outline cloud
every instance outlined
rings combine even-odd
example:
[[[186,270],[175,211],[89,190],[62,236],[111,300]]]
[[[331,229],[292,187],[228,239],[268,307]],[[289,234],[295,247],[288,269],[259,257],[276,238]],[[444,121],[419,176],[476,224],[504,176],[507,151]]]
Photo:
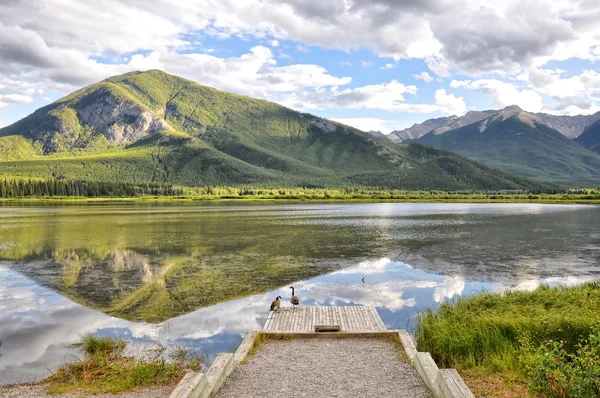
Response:
[[[375,118],[364,117],[366,118],[333,118],[331,119],[347,125],[352,126],[360,130],[365,131],[378,131],[384,134],[387,134],[394,130],[393,128],[389,127],[386,125],[395,121]]]
[[[25,104],[33,102],[33,98],[34,97],[20,94],[9,94],[1,95],[0,93],[0,102],[3,103],[9,104],[10,103],[18,103]]]
[[[396,80],[390,82],[345,89],[340,91],[327,91],[322,89],[311,92],[293,93],[282,103],[295,109],[377,109],[395,112],[422,113],[431,113],[438,110],[437,105],[423,104],[411,104],[405,102],[405,95],[415,95],[418,89],[413,85],[406,85]]]
[[[297,51],[305,53],[308,53],[309,51],[308,47],[307,47],[303,45],[297,45],[296,47]]]
[[[578,58],[590,61],[600,60],[600,25],[596,23],[600,14],[600,5],[597,1],[508,0],[496,3],[483,0],[398,1],[390,0],[265,0],[182,2],[162,0],[100,0],[91,5],[74,0],[23,1],[0,2],[0,78],[26,81],[43,90],[57,90],[64,93],[112,75],[137,69],[160,68],[173,73],[184,72],[186,77],[227,90],[292,103],[303,97],[302,90],[321,86],[296,85],[277,74],[279,66],[270,62],[275,56],[261,52],[257,43],[273,48],[287,42],[297,46],[299,52],[314,46],[348,52],[366,50],[383,59],[384,68],[404,59],[414,58],[423,60],[431,72],[422,72],[418,76],[449,78],[454,73],[466,74],[470,80],[499,80],[510,86],[481,85],[477,90],[486,90],[501,102],[513,85],[520,101],[538,106],[536,94],[554,98],[553,109],[594,109],[598,93],[584,79],[595,80],[591,66],[587,76],[551,76],[553,83],[543,83],[544,75],[552,74],[544,65],[550,61]],[[249,52],[240,57],[206,58],[213,49],[204,47],[207,39],[218,39],[227,46],[225,39],[234,37],[248,43]],[[527,90],[514,85],[512,78],[525,70],[531,78]],[[437,105],[403,104],[398,111],[429,111]],[[260,61],[274,73],[264,73],[253,64]],[[285,92],[284,88],[291,89],[288,99],[272,95]],[[207,71],[193,70],[186,63],[199,67],[208,67]],[[237,63],[248,67],[247,74],[233,64]],[[308,74],[314,77],[314,69],[302,66]],[[326,70],[318,73],[337,79]],[[303,72],[301,82],[309,79]]]
[[[363,68],[367,68],[373,66],[374,64],[373,62],[369,61],[361,61],[361,65]]]
[[[542,1],[536,1],[528,3],[508,1],[503,8],[496,9],[489,7],[468,8],[464,11],[434,17],[430,20],[433,33],[442,43],[441,55],[464,72],[478,74],[494,72],[505,73],[513,73],[524,67],[533,65],[537,57],[550,56],[559,43],[576,40],[577,36],[570,23],[562,19],[549,7],[545,7]]]
[[[531,68],[523,75],[519,77],[521,80],[528,81],[535,90],[558,99],[564,99],[574,97],[596,97],[600,96],[600,74],[594,70],[584,70],[581,74],[572,76],[567,78],[562,77],[565,71],[561,70],[554,70]]]
[[[387,63],[387,64],[381,67],[381,69],[394,69],[395,67],[395,65],[391,63]]]
[[[451,87],[463,87],[472,90],[480,91],[492,96],[495,106],[501,108],[512,105],[517,105],[526,111],[535,112],[540,112],[543,108],[543,98],[540,94],[533,90],[520,88],[511,83],[495,79],[481,79],[473,81],[455,81],[451,82]]]
[[[438,76],[444,78],[451,76],[451,65],[444,59],[439,56],[430,56],[425,58],[425,62],[428,68],[434,73]]]
[[[435,102],[439,107],[442,112],[446,115],[463,115],[466,109],[466,105],[462,97],[456,97],[452,94],[448,93],[447,94],[445,89],[438,89],[435,93]]]
[[[434,78],[428,73],[424,71],[418,74],[413,74],[412,77],[417,80],[422,80],[428,83],[434,80]]]
[[[341,61],[340,60],[339,65],[344,66],[352,66],[352,63],[348,61],[343,60],[345,61]]]

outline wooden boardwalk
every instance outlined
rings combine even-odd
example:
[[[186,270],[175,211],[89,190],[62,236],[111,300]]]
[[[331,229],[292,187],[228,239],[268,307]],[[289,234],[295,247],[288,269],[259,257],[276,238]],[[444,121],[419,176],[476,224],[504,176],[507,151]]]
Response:
[[[374,307],[370,306],[324,306],[322,307],[300,306],[296,308],[285,307],[269,313],[268,317],[263,330],[270,332],[315,332],[315,325],[337,325],[341,326],[341,332],[383,332],[387,331],[385,325]]]
[[[206,373],[196,373],[185,376],[169,398],[225,398],[245,396],[255,398],[282,396],[284,389],[290,395],[312,397],[316,396],[373,397],[391,396],[407,398],[475,398],[455,369],[439,369],[428,352],[418,352],[410,335],[404,330],[388,330],[373,306],[357,306],[315,307],[301,306],[296,308],[285,307],[269,313],[263,331],[250,331],[235,353],[220,353]],[[400,342],[409,362],[399,361],[398,346],[389,341],[381,340],[374,344],[367,339],[388,336]],[[286,334],[292,339],[275,339],[268,344],[262,344],[259,352],[252,352],[257,346],[257,339],[279,333]],[[340,332],[315,331],[315,326],[340,326]],[[219,391],[224,382],[225,388]],[[286,367],[294,371],[285,371]]]

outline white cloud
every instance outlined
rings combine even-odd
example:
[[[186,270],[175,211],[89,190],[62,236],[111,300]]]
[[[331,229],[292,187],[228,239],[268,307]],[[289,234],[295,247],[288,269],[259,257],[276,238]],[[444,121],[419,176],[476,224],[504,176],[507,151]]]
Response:
[[[307,47],[303,45],[297,45],[296,47],[297,51],[303,52],[304,53],[308,53],[309,51],[308,47]]]
[[[405,102],[405,95],[415,95],[418,89],[413,85],[406,85],[396,80],[389,81],[391,82],[364,86],[352,89],[347,89],[333,92],[324,90],[317,90],[313,92],[292,93],[284,103],[288,106],[297,109],[377,109],[395,112],[422,113],[431,113],[438,110],[437,105],[423,104],[411,104]]]
[[[395,65],[391,63],[387,63],[387,64],[381,67],[381,69],[394,69],[395,67]]]
[[[518,78],[530,82],[531,86],[540,92],[556,98],[563,99],[573,97],[593,97],[600,96],[600,74],[594,70],[584,70],[580,75],[576,75],[566,78],[561,77],[565,71],[561,70],[553,70],[532,68]]]
[[[33,98],[34,97],[20,94],[7,94],[5,95],[0,95],[0,102],[5,103],[18,103],[25,104],[33,102]]]
[[[451,76],[451,72],[450,71],[451,67],[449,63],[445,60],[439,56],[430,56],[425,58],[425,62],[428,68],[438,76],[444,78]]]
[[[471,90],[475,90],[483,92],[492,96],[495,106],[502,108],[512,105],[517,105],[526,111],[535,112],[540,112],[543,108],[543,99],[541,95],[535,91],[528,89],[521,89],[513,84],[495,79],[480,79],[467,83],[455,81],[454,87],[464,87]]]
[[[435,102],[439,107],[442,112],[446,115],[463,115],[466,109],[466,105],[462,97],[457,97],[450,93],[446,93],[446,89],[438,89],[435,93]]]
[[[395,121],[374,118],[370,118],[366,117],[364,118],[333,118],[331,119],[339,122],[356,128],[363,131],[378,131],[384,134],[387,134],[395,130],[387,125]]]
[[[461,81],[457,80],[452,80],[450,84],[451,88],[458,88],[468,86],[471,81],[472,80],[465,80]]]
[[[348,61],[343,60],[345,61],[341,61],[340,60],[339,65],[344,66],[352,66],[352,63]]]
[[[418,74],[413,74],[412,77],[417,80],[422,80],[428,83],[434,80],[434,78],[425,71],[422,72]]]
[[[577,78],[557,76],[543,67],[548,61],[579,58],[591,61],[600,60],[600,25],[596,22],[600,16],[600,4],[596,1],[547,0],[490,2],[486,0],[427,1],[357,0],[265,0],[181,2],[162,0],[99,0],[91,5],[74,0],[46,0],[45,2],[27,1],[0,2],[0,79],[20,80],[35,85],[37,89],[54,89],[65,93],[108,76],[136,69],[159,68],[175,73],[181,71],[189,78],[225,89],[266,98],[289,89],[296,94],[281,100],[293,103],[303,96],[302,89],[321,86],[305,84],[308,79],[326,80],[325,75],[336,79],[324,69],[319,72],[305,66],[298,85],[278,75],[279,67],[270,61],[275,57],[257,50],[256,41],[273,48],[286,41],[294,43],[301,52],[312,46],[345,51],[367,50],[385,59],[383,68],[407,58],[422,59],[434,76],[446,78],[457,72],[470,75],[475,82],[484,74],[488,82],[476,88],[494,95],[497,104],[513,97],[527,106],[540,108],[542,94],[560,100],[554,108],[560,112],[569,109],[594,109],[598,95],[593,85],[595,71],[591,67]],[[253,50],[241,57],[206,58],[212,49],[203,48],[205,37],[225,39],[233,36],[247,41]],[[509,80],[527,68],[530,87],[526,89],[516,86]],[[429,111],[436,105],[404,104],[393,108],[399,111]],[[264,73],[254,65],[262,60],[266,69],[274,69],[273,73]],[[38,95],[12,91],[1,95]],[[185,63],[200,67],[208,67],[207,71],[194,70]],[[432,77],[428,72],[418,74],[427,82]],[[102,60],[110,57],[116,63],[106,64]],[[550,77],[551,83],[533,82]],[[234,64],[238,64],[248,67],[247,73]],[[503,81],[503,86],[488,81]]]
[[[367,68],[373,66],[374,64],[373,62],[369,61],[361,61],[361,65],[363,68]]]

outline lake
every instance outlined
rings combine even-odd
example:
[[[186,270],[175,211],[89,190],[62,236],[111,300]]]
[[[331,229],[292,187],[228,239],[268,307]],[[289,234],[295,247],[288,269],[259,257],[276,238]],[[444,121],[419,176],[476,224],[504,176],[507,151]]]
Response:
[[[207,366],[218,352],[233,352],[247,331],[263,327],[270,303],[278,294],[284,297],[283,305],[289,305],[290,285],[294,285],[303,305],[374,305],[388,328],[414,328],[417,312],[462,295],[513,288],[530,289],[542,284],[573,284],[600,278],[600,206],[524,204],[268,204],[215,202],[179,204],[130,203],[0,206],[0,361],[0,385],[39,380],[79,353],[69,347],[84,334],[115,335],[130,340],[132,353],[156,341],[171,348],[184,347],[205,356]]]

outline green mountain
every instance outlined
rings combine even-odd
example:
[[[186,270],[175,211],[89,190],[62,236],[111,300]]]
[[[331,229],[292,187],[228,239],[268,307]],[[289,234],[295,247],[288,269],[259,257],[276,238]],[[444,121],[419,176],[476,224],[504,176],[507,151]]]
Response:
[[[597,185],[600,180],[600,156],[586,149],[545,124],[540,122],[538,118],[516,107],[509,107],[489,117],[466,126],[437,134],[433,131],[414,141],[416,142],[452,151],[514,174],[543,181],[552,181],[571,186]]]
[[[510,175],[448,152],[427,148],[417,144],[400,145],[380,137],[308,114],[299,113],[274,103],[219,91],[157,70],[116,76],[77,91],[37,111],[16,123],[0,130],[0,175],[22,178],[75,178],[93,181],[156,182],[188,186],[252,184],[290,186],[298,185],[327,186],[362,185],[394,188],[455,190],[464,189],[543,189],[547,186]]]
[[[591,125],[586,128],[581,135],[576,138],[575,141],[584,147],[596,153],[600,154],[600,120]]]

